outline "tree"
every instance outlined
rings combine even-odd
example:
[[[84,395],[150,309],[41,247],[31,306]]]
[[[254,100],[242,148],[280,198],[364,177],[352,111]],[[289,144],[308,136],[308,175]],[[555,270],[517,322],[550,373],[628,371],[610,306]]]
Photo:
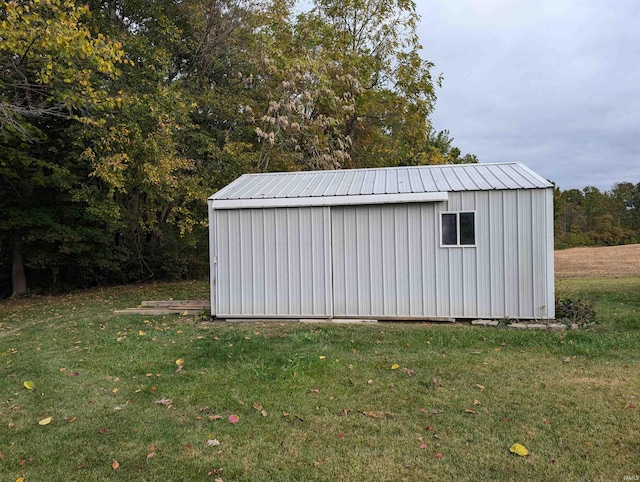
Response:
[[[15,137],[33,139],[39,136],[28,122],[31,117],[54,116],[68,117],[97,104],[114,101],[96,83],[96,77],[113,78],[118,74],[117,64],[122,60],[123,53],[119,43],[110,41],[101,34],[95,35],[83,24],[83,19],[89,15],[88,7],[75,5],[72,0],[11,0],[4,3],[0,10],[2,37],[0,44],[0,131],[5,139]]]
[[[307,169],[363,167],[380,165],[419,164],[428,162],[426,151],[430,129],[428,119],[435,102],[435,87],[441,80],[430,75],[433,64],[422,59],[416,29],[418,18],[413,0],[316,0],[308,11],[291,20],[291,2],[275,1],[263,28],[257,30],[260,40],[253,63],[255,70],[249,78],[248,84],[257,94],[251,109],[257,121],[256,132],[261,143],[261,169],[266,169],[272,152],[291,159],[290,167]]]
[[[87,6],[77,6],[70,0],[13,0],[3,3],[0,9],[1,28],[0,57],[0,175],[3,181],[0,188],[0,210],[6,214],[0,224],[0,239],[8,240],[12,247],[12,280],[14,296],[26,293],[27,287],[24,265],[24,251],[25,239],[47,239],[39,235],[36,227],[51,226],[54,221],[40,210],[37,196],[56,197],[70,188],[67,168],[58,164],[50,149],[55,149],[50,134],[73,123],[92,124],[89,112],[98,105],[114,105],[115,101],[102,87],[119,74],[118,65],[123,59],[121,45],[91,31],[83,22],[90,15]],[[54,118],[65,119],[63,123],[54,125]]]

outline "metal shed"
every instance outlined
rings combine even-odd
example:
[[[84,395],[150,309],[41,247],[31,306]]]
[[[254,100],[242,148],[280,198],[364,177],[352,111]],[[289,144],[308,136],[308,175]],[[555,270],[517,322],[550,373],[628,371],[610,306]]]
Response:
[[[209,198],[212,315],[221,318],[340,318],[348,317],[384,319],[481,318],[554,319],[553,210],[553,185],[520,163],[497,163],[256,174],[245,174]]]

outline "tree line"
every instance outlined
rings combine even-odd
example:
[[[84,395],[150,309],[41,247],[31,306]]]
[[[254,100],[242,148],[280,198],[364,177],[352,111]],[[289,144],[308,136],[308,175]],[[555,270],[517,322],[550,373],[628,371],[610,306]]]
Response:
[[[422,57],[416,30],[419,21],[414,0],[85,0],[10,0],[0,3],[0,298],[30,292],[54,292],[99,284],[207,276],[208,268],[206,198],[245,172],[259,172],[478,162],[474,155],[460,153],[448,131],[435,131],[429,123],[442,77],[433,73],[434,65]],[[559,191],[555,194],[556,246],[629,243],[639,240],[638,185],[619,183],[608,193],[594,189]]]
[[[554,193],[555,245],[557,249],[580,246],[598,246],[632,244],[640,242],[640,183],[621,182],[613,185],[611,191],[601,191],[595,187],[588,186],[583,189],[571,189],[562,191],[556,187]]]
[[[414,0],[121,0],[6,0],[0,7],[0,297],[32,291],[52,292],[99,284],[204,276],[208,271],[206,198],[244,172],[256,172],[475,162],[477,158],[454,147],[448,131],[435,132],[429,121],[442,77],[433,74],[433,64],[421,57],[416,28],[419,20]]]

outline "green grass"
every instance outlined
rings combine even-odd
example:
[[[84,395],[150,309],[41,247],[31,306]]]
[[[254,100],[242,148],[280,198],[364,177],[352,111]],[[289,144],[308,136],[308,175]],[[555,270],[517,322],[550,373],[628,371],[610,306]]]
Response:
[[[2,373],[0,380],[0,480],[56,480],[374,480],[619,480],[640,474],[640,399],[640,360],[640,279],[596,280],[560,280],[559,290],[592,300],[603,322],[590,330],[553,333],[472,327],[465,324],[446,325],[381,323],[367,326],[339,326],[271,323],[219,324],[188,317],[113,316],[112,309],[138,305],[142,299],[206,298],[208,287],[203,283],[164,284],[90,291],[55,297],[39,297],[0,304],[0,337]],[[518,441],[532,452],[526,459],[512,454],[507,449]],[[22,387],[26,379],[36,383],[33,392]],[[37,421],[51,415],[51,424],[41,427]],[[240,416],[237,425],[228,422],[229,414]],[[183,370],[177,371],[176,360],[184,357]],[[171,406],[155,403],[163,398],[172,400]],[[207,440],[219,440],[219,446],[207,446]]]

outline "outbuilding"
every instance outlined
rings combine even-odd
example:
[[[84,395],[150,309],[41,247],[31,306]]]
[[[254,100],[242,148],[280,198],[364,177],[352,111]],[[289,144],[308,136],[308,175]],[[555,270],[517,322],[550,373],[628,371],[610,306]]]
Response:
[[[553,185],[521,163],[498,163],[253,174],[245,174],[209,198],[212,315],[221,318],[347,318],[390,319],[474,318],[554,319]]]

